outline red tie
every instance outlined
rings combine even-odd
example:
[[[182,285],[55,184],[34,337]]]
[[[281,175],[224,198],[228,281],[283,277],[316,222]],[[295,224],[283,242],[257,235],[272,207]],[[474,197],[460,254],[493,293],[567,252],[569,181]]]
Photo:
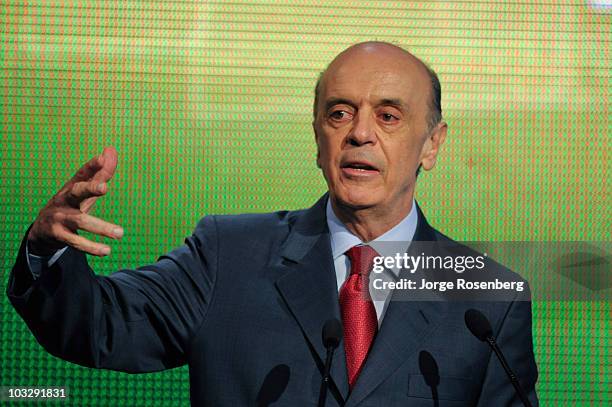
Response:
[[[379,256],[377,252],[369,246],[362,245],[353,247],[346,252],[351,262],[350,276],[340,290],[339,299],[342,317],[344,334],[344,342],[348,373],[349,385],[352,390],[364,363],[378,328],[376,312],[369,293],[369,275],[372,268],[374,257]]]

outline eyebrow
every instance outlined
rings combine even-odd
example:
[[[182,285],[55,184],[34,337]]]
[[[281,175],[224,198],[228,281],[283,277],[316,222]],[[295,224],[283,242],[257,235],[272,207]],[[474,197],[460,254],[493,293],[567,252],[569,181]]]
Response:
[[[383,106],[393,106],[398,108],[401,110],[407,110],[406,105],[401,99],[397,98],[384,98],[379,101],[376,105],[376,107]],[[344,104],[352,107],[357,109],[356,103],[348,99],[342,98],[331,98],[325,102],[325,111],[327,111],[332,107],[339,104]]]
[[[341,98],[331,98],[325,102],[325,111],[327,111],[332,107],[339,104],[343,104],[356,108],[356,104],[353,102],[347,99]]]
[[[399,108],[403,110],[406,106],[404,102],[400,99],[394,98],[385,98],[380,101],[376,106],[393,106]]]

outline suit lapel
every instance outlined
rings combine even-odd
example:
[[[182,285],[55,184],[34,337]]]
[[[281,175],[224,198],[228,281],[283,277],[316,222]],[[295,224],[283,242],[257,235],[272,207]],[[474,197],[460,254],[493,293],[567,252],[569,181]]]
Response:
[[[396,301],[389,305],[379,332],[374,342],[363,369],[347,402],[346,407],[355,406],[371,393],[400,367],[406,360],[417,352],[421,343],[430,335],[430,331],[436,326],[439,318],[439,303],[426,303],[411,301]]]
[[[326,353],[322,341],[322,328],[326,320],[333,318],[340,320],[340,313],[336,278],[325,216],[326,194],[313,207],[298,215],[287,239],[281,249],[283,274],[276,282],[276,287],[302,330],[310,346],[317,358],[317,364],[322,371]],[[348,381],[343,346],[341,343],[334,355],[331,375],[343,398],[348,395]]]
[[[346,407],[356,406],[399,368],[410,357],[418,351],[421,343],[429,336],[432,329],[437,325],[445,306],[443,302],[425,302],[404,300],[396,298],[398,293],[394,291],[382,323],[361,373],[347,401]],[[435,234],[433,230],[428,224],[417,205],[418,219],[417,227],[413,241],[436,241]],[[410,253],[416,255],[419,253]]]
[[[338,298],[338,292],[329,236],[325,216],[326,194],[311,208],[297,215],[287,239],[281,248],[281,255],[284,259],[282,267],[282,276],[276,280],[276,286],[303,332],[306,339],[317,359],[317,364],[322,371],[325,355],[321,335],[322,327],[326,320],[333,318],[341,319]],[[356,406],[399,368],[410,357],[418,351],[420,346],[437,324],[444,312],[445,304],[441,302],[431,302],[396,300],[391,299],[379,332],[356,384],[348,399],[348,382],[343,342],[336,351],[332,367],[332,378],[343,398],[347,400],[346,407]],[[417,205],[418,221],[413,241],[437,241],[435,233]]]

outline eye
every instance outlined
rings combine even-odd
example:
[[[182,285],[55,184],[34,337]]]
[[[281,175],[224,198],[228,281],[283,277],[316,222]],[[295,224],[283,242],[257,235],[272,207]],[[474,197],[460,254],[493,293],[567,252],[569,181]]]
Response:
[[[396,116],[390,113],[385,112],[380,115],[382,121],[389,123],[395,122],[396,121],[400,119]]]
[[[341,121],[345,120],[350,119],[350,113],[344,110],[335,110],[331,112],[330,112],[328,116],[331,119],[335,121]]]

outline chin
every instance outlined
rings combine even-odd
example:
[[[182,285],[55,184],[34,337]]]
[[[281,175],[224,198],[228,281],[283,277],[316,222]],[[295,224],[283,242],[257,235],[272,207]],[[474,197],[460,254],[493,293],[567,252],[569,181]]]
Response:
[[[337,194],[332,194],[335,198],[336,203],[342,206],[354,209],[366,209],[375,206],[382,201],[378,198],[378,194],[373,192],[371,188],[352,188],[348,191],[341,191]]]

